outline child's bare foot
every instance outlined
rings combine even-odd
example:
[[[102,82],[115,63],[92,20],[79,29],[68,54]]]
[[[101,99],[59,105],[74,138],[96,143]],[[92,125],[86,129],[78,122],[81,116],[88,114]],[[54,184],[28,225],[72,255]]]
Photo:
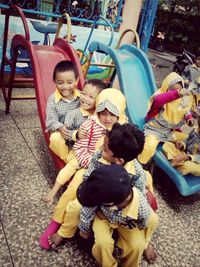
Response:
[[[52,248],[54,248],[61,244],[61,243],[64,239],[64,238],[60,236],[56,233],[54,233],[54,234],[48,237],[49,244],[50,244]]]
[[[53,202],[54,197],[55,195],[53,191],[51,189],[50,191],[47,195],[43,197],[43,200],[44,202],[52,204]]]
[[[156,252],[151,244],[149,244],[147,248],[144,250],[143,255],[148,264],[152,264],[156,262],[157,256],[158,256]]]

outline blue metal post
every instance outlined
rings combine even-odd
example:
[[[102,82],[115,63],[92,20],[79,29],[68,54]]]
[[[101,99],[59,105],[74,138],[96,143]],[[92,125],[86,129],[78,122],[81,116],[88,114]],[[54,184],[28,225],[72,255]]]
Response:
[[[147,52],[148,48],[148,46],[152,30],[156,13],[157,10],[158,0],[146,0],[145,3],[142,16],[141,21],[139,28],[139,34],[140,38],[141,48],[144,52]]]

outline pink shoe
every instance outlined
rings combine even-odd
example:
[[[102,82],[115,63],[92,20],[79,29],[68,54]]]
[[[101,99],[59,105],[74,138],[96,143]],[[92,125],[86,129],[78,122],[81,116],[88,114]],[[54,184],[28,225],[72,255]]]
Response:
[[[48,237],[57,232],[57,231],[60,227],[60,224],[56,222],[53,219],[47,227],[43,234],[41,235],[39,240],[39,244],[43,249],[48,250],[51,248],[51,245],[49,244]]]

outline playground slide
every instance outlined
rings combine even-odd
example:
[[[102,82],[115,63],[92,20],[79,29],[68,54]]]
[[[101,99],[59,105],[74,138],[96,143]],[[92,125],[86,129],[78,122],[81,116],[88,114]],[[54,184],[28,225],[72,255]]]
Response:
[[[92,42],[89,47],[90,52],[96,51],[110,55],[116,67],[116,70],[119,81],[120,87],[123,92],[126,96],[127,102],[127,113],[131,121],[139,126],[140,129],[143,129],[144,120],[146,113],[147,103],[150,97],[156,89],[155,81],[152,69],[146,54],[139,49],[132,45],[128,45],[126,44],[121,46],[120,49],[116,50],[106,46],[98,42]],[[163,154],[161,150],[161,146],[159,146],[155,155],[154,159],[157,165],[166,172],[176,186],[180,193],[184,196],[190,195],[195,193],[200,192],[200,178],[190,175],[184,176],[180,174],[177,170],[173,168]]]
[[[55,85],[52,78],[54,68],[57,63],[62,60],[69,60],[75,63],[77,67],[80,77],[78,86],[80,90],[83,88],[84,83],[84,79],[82,74],[81,67],[78,57],[75,51],[67,42],[60,38],[57,38],[52,46],[38,45],[34,45],[22,35],[19,34],[14,36],[12,43],[12,48],[16,51],[19,45],[27,49],[31,63],[33,73],[33,77],[36,96],[39,115],[42,128],[45,138],[47,144],[49,144],[49,134],[45,132],[46,127],[45,123],[46,117],[46,103],[48,98],[55,90]],[[51,152],[56,166],[59,170],[64,166],[64,162]],[[12,69],[11,71],[11,78],[12,76]]]

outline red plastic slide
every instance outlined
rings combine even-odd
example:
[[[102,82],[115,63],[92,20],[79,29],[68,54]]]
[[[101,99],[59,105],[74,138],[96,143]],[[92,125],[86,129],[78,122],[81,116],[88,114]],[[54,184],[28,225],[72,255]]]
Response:
[[[73,47],[61,38],[57,38],[52,46],[38,45],[33,45],[30,40],[27,22],[25,17],[23,13],[19,7],[13,6],[8,10],[7,17],[7,23],[9,20],[9,15],[12,9],[16,9],[20,15],[25,29],[25,36],[21,34],[18,34],[14,36],[11,44],[14,54],[11,64],[11,70],[9,87],[8,92],[8,98],[12,91],[12,87],[14,83],[15,70],[17,58],[17,53],[19,45],[20,46],[26,49],[28,52],[31,63],[33,75],[33,79],[37,102],[39,116],[43,132],[47,145],[49,144],[49,134],[45,132],[46,126],[46,111],[46,105],[48,97],[55,91],[55,85],[52,78],[54,68],[57,63],[62,60],[69,60],[75,63],[77,67],[79,75],[79,82],[78,86],[81,91],[84,84],[84,78],[82,73],[79,59]],[[59,159],[52,151],[51,153],[54,161],[57,168],[59,169],[64,166],[64,162]],[[6,29],[6,22],[5,27]]]

